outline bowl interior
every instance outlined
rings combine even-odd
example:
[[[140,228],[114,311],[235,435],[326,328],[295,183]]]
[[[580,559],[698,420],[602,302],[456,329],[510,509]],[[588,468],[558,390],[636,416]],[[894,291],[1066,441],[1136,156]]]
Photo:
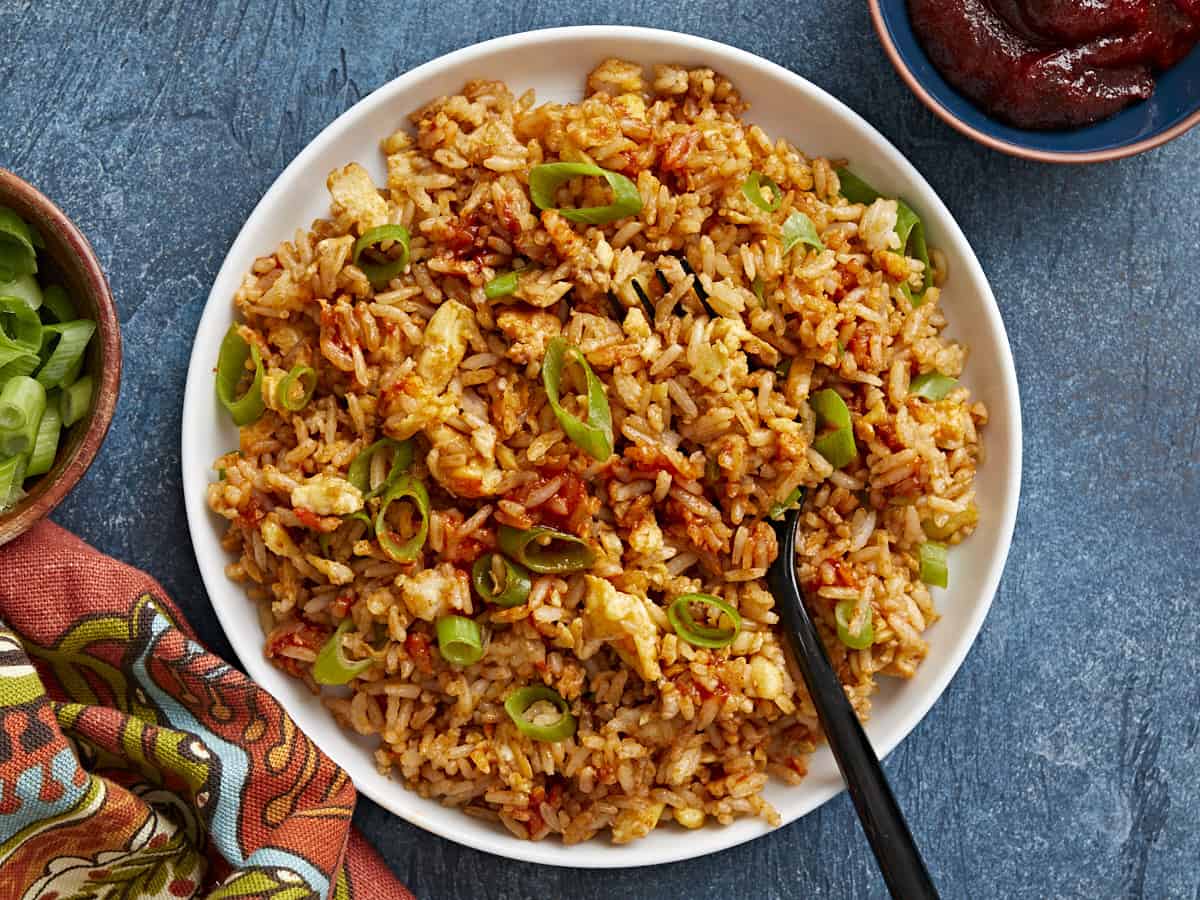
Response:
[[[913,681],[883,685],[868,732],[879,752],[888,753],[915,725],[944,689],[972,643],[994,594],[1006,556],[1015,518],[1020,472],[1020,416],[1014,368],[1000,316],[982,270],[961,231],[927,183],[883,137],[848,108],[798,76],[740,50],[698,38],[653,30],[596,26],[542,31],[502,38],[462,50],[418,68],[375,91],[328,127],[290,164],[250,216],[217,277],[195,339],[183,411],[182,454],[184,493],[193,545],[212,603],[232,644],[250,675],[280,700],[306,732],[348,772],[363,793],[414,824],[473,847],[517,859],[575,867],[638,866],[709,854],[768,832],[764,822],[746,819],[685,834],[677,828],[661,828],[636,843],[618,847],[598,840],[567,848],[557,841],[523,842],[501,828],[424,799],[374,770],[370,744],[340,729],[314,696],[263,659],[262,635],[254,606],[223,571],[229,559],[219,543],[225,524],[207,509],[205,497],[213,460],[237,442],[237,432],[214,399],[212,368],[222,336],[232,320],[232,299],[243,273],[256,257],[291,235],[296,225],[327,214],[324,180],[331,169],[357,159],[383,184],[384,168],[377,142],[423,102],[459,90],[469,78],[503,78],[516,93],[535,87],[540,100],[578,100],[590,69],[610,55],[650,64],[667,62],[710,66],[731,78],[752,106],[749,119],[808,152],[850,158],[858,171],[882,190],[903,194],[925,218],[931,240],[945,251],[953,274],[944,297],[955,335],[973,346],[964,380],[991,409],[986,462],[978,474],[979,502],[985,519],[977,534],[951,555],[953,592],[938,598],[944,618],[929,631],[930,655]],[[799,787],[772,785],[766,794],[786,822],[806,814],[843,788],[831,754],[824,748],[812,757],[809,777]]]
[[[43,285],[62,284],[81,316],[97,322],[97,330],[85,355],[84,371],[94,377],[91,409],[85,417],[63,433],[53,468],[29,487],[27,495],[17,506],[0,516],[0,545],[18,536],[57,505],[86,471],[102,442],[112,418],[119,385],[121,361],[119,325],[109,287],[92,248],[83,235],[50,200],[11,173],[0,168],[0,205],[9,206],[37,229],[47,245],[38,254],[38,281]]]
[[[1062,131],[1037,131],[1018,128],[995,120],[951,87],[928,58],[913,30],[907,7],[907,0],[876,0],[881,19],[903,64],[944,111],[970,128],[1010,145],[1048,153],[1067,154],[1103,153],[1149,142],[1174,130],[1200,114],[1200,44],[1176,66],[1158,76],[1153,97],[1129,107],[1113,117],[1086,127]]]

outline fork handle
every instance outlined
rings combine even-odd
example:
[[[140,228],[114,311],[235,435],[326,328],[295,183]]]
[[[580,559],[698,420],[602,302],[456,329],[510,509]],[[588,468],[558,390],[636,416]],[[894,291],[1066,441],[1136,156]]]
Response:
[[[803,605],[795,565],[796,528],[776,525],[779,542],[779,558],[792,564],[772,566],[768,576],[783,625],[827,738],[891,896],[900,900],[936,900],[939,896],[878,759],[828,657],[815,626]]]

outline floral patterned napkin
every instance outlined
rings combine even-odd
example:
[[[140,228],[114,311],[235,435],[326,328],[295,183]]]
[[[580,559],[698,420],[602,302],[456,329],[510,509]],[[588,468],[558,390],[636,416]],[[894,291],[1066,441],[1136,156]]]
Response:
[[[271,696],[201,646],[161,587],[144,573],[113,560],[53,524],[45,521],[0,551],[0,900],[64,900],[68,898],[271,898],[275,900],[363,897],[406,900],[413,899],[350,823],[357,794],[347,775],[313,745]]]

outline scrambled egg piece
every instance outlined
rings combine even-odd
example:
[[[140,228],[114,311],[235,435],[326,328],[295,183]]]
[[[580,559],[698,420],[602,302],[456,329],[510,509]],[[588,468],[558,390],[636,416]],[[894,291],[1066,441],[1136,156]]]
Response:
[[[343,478],[325,474],[320,474],[310,477],[306,482],[296,486],[291,492],[291,506],[307,509],[319,515],[326,516],[335,515],[342,516],[352,514],[362,509],[364,502],[362,492]]]
[[[278,521],[278,517],[275,511],[267,514],[260,525],[260,531],[266,548],[278,556],[292,558],[300,555],[300,551],[285,527]]]
[[[387,224],[388,218],[387,204],[379,192],[366,169],[357,163],[351,163],[330,173],[327,180],[327,187],[335,204],[341,207],[363,233],[372,228]]]
[[[658,662],[658,631],[647,607],[645,598],[619,592],[608,580],[590,575],[586,575],[587,589],[583,618],[595,637],[613,642],[617,653],[647,681],[657,680],[662,675]]]
[[[474,327],[474,316],[464,305],[453,299],[443,303],[429,320],[422,342],[422,348],[417,367],[417,374],[436,390],[443,390],[451,379],[465,355],[471,331]]]
[[[438,308],[427,324],[415,373],[409,377],[390,410],[384,430],[394,440],[405,440],[432,424],[454,415],[457,409],[456,400],[446,394],[446,389],[465,355],[471,333],[475,326],[473,314],[458,301],[448,300]]]
[[[783,673],[777,665],[761,655],[756,655],[750,660],[749,682],[747,694],[767,700],[773,700],[781,694],[783,689]]]
[[[552,338],[560,334],[562,326],[558,318],[551,314],[537,310],[504,309],[496,317],[497,327],[508,337],[511,343],[505,354],[512,360],[520,364],[526,364],[544,356],[547,342]]]
[[[399,575],[394,583],[400,589],[402,602],[413,616],[432,622],[454,609],[464,609],[467,598],[466,574],[448,563],[443,563],[432,569],[425,569],[413,575]]]
[[[612,839],[614,844],[622,844],[649,834],[657,825],[665,806],[663,802],[652,802],[636,807],[627,809],[618,814],[612,824]]]
[[[354,573],[352,569],[344,564],[333,560],[326,559],[310,553],[305,555],[305,559],[315,569],[327,578],[330,583],[336,585],[343,585],[352,582],[354,578]]]

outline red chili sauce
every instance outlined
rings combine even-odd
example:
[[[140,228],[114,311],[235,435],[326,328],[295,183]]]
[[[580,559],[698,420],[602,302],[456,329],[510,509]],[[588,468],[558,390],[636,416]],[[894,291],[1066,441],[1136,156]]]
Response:
[[[1176,65],[1200,39],[1200,0],[908,0],[912,26],[937,69],[955,87],[990,114],[1019,127],[1033,129],[1070,128],[1096,122],[1152,95],[1155,74]]]

